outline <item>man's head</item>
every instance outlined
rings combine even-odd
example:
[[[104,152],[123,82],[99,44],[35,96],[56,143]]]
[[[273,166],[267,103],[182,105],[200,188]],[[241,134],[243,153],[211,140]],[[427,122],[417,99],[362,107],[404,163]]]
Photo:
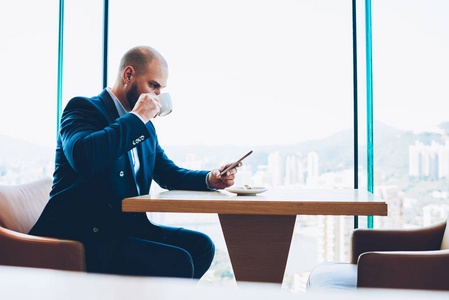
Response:
[[[168,78],[168,66],[166,61],[160,53],[151,47],[145,46],[138,46],[127,51],[120,61],[118,76],[114,86],[113,91],[127,111],[132,110],[139,97],[143,93],[154,93],[159,96],[161,89],[166,86]]]
[[[135,70],[138,76],[145,72],[145,67],[155,59],[159,60],[167,70],[168,66],[166,61],[163,57],[158,51],[153,48],[146,46],[137,46],[127,51],[122,58],[120,62],[119,69],[119,76],[124,71],[127,66],[132,66]]]

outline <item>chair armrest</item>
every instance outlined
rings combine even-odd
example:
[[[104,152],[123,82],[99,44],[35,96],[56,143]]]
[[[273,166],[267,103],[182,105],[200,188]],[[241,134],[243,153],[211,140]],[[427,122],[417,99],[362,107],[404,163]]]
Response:
[[[0,265],[5,265],[29,267],[44,268],[75,271],[86,271],[85,260],[85,254],[83,244],[77,241],[66,240],[34,236],[20,233],[0,227]]]
[[[421,289],[449,290],[449,281],[447,278],[447,272],[449,269],[449,250],[436,250],[438,251],[394,252],[368,252],[361,255],[358,262],[357,287],[392,288]]]
[[[446,222],[435,225],[411,230],[410,229],[392,230],[368,229],[357,229],[353,232],[352,239],[352,256],[351,263],[356,264],[361,253],[375,251],[416,251],[439,250],[441,247],[442,240],[446,226]]]

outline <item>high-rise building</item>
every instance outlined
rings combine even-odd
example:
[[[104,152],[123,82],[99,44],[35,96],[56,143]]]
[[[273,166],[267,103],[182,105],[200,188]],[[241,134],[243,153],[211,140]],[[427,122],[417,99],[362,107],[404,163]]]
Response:
[[[353,230],[353,222],[351,218],[347,218],[340,216],[317,216],[318,237],[317,242],[317,258],[318,262],[329,261],[342,261],[349,262],[350,248],[349,244],[351,239],[350,237]]]
[[[269,154],[268,159],[268,168],[272,178],[272,185],[276,187],[277,186],[282,186],[284,183],[285,166],[283,157],[280,152],[274,152]]]
[[[449,178],[449,142],[446,141],[445,145],[441,145],[439,148],[438,153],[439,161],[438,159],[439,166],[438,168],[439,172],[438,177],[441,178]]]
[[[421,178],[437,179],[442,178],[449,177],[449,143],[442,145],[434,141],[431,142],[431,145],[424,145],[423,143],[416,141],[414,145],[409,146],[409,176]]]
[[[422,167],[421,166],[422,164],[421,159],[422,161],[421,154],[422,150],[421,150],[424,145],[416,141],[415,145],[410,145],[409,148],[409,176],[414,177],[420,177],[420,175]]]
[[[318,179],[319,175],[319,157],[317,153],[315,152],[309,152],[307,156],[307,168],[308,172],[307,177],[307,183],[311,183],[315,182]]]
[[[287,156],[285,164],[285,184],[287,185],[291,185],[300,184],[304,183],[304,166],[301,155],[299,152],[298,154],[290,155]]]

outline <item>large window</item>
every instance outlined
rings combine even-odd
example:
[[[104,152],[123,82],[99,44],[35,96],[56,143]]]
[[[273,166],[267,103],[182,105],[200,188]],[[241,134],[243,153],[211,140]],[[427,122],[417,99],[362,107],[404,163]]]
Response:
[[[173,95],[174,113],[154,121],[162,145],[170,157],[181,166],[197,169],[212,169],[234,160],[251,149],[255,153],[247,159],[238,174],[236,185],[246,184],[280,189],[299,188],[353,188],[354,165],[353,156],[353,96],[351,3],[331,0],[246,0],[212,1],[208,0],[126,1],[110,0],[109,29],[109,87],[114,83],[120,58],[128,49],[137,45],[150,45],[159,50],[168,60],[170,73],[167,90]],[[389,203],[389,217],[375,218],[375,226],[392,228],[428,225],[447,218],[449,208],[446,203],[449,196],[449,132],[447,83],[449,79],[449,22],[445,15],[449,8],[446,0],[390,0],[372,2],[374,89],[374,188],[374,192]],[[0,23],[5,30],[0,33],[0,62],[4,71],[1,75],[3,98],[0,104],[0,185],[26,182],[52,174],[57,120],[58,4],[24,0],[0,5]],[[102,89],[103,1],[82,1],[66,0],[64,24],[63,107],[73,96],[98,94]],[[289,288],[303,289],[310,268],[325,260],[348,261],[353,217],[299,216],[296,227],[284,282]],[[189,227],[209,234],[217,245],[216,260],[202,281],[219,280],[232,282],[233,274],[216,215],[151,214],[151,219],[164,224]],[[366,149],[365,26],[363,1],[358,1],[359,130],[359,188],[366,188]],[[359,226],[365,226],[365,218],[361,218]]]
[[[58,3],[54,1],[37,1],[26,0],[22,1],[3,1],[0,5],[0,63],[2,72],[0,72],[0,84],[2,92],[0,104],[0,184],[15,184],[27,182],[46,176],[51,176],[54,166],[53,162],[56,137],[57,64],[58,42]]]
[[[172,95],[175,110],[171,115],[154,121],[162,145],[170,157],[181,166],[198,169],[216,168],[237,158],[252,149],[255,153],[247,159],[239,172],[236,185],[266,186],[270,188],[353,188],[353,112],[351,3],[329,0],[235,1],[183,0],[155,1],[122,1],[110,0],[109,85],[113,85],[120,57],[131,47],[143,44],[155,47],[167,58],[170,72],[167,89]],[[347,260],[349,235],[353,227],[353,217],[316,217],[299,217],[286,274],[286,284],[304,286],[308,271],[320,260]],[[232,277],[232,272],[216,216],[153,214],[150,219],[166,224],[189,226],[210,234],[217,245],[217,257],[205,280]]]
[[[449,97],[447,91],[449,80],[449,56],[449,20],[446,15],[449,10],[449,2],[442,0],[416,1],[401,0],[373,1],[373,53],[374,75],[374,116],[376,121],[374,129],[375,175],[375,192],[389,202],[389,217],[376,219],[377,226],[390,227],[413,227],[434,224],[447,218],[449,211],[447,202],[449,195],[449,147],[447,143],[449,139]]]
[[[63,107],[72,98],[76,96],[85,96],[89,97],[97,95],[102,91],[102,75],[103,69],[102,65],[103,45],[102,41],[103,37],[102,33],[103,27],[103,1],[75,0],[64,0],[64,34],[63,87],[62,85],[63,95],[62,99]]]
[[[8,30],[0,31],[0,61],[3,72],[1,73],[2,99],[0,103],[0,184],[15,184],[24,183],[44,177],[51,177],[54,169],[54,155],[57,132],[57,121],[58,45],[59,1],[39,2],[26,0],[17,2],[10,2],[1,5],[0,14],[0,25]],[[63,107],[70,98],[79,95],[93,96],[101,90],[102,72],[102,1],[71,1],[65,1],[63,38],[64,46],[62,101]]]

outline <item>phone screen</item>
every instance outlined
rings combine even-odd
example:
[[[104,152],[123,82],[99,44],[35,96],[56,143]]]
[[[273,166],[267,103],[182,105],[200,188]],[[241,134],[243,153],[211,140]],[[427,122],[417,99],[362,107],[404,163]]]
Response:
[[[253,151],[252,150],[250,151],[234,163],[220,173],[220,176],[222,176],[228,172],[230,170],[234,168],[244,159],[250,155]]]

